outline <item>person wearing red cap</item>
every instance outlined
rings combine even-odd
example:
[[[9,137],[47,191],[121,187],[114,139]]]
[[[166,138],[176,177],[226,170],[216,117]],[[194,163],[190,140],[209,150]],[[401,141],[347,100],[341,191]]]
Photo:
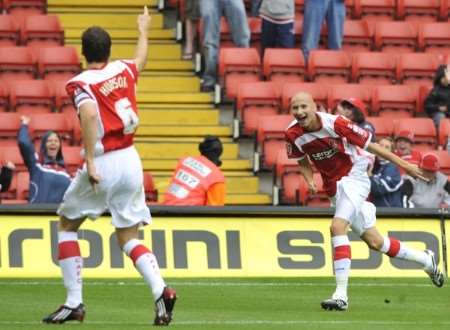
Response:
[[[368,112],[366,106],[363,101],[358,98],[350,98],[344,99],[339,102],[336,107],[336,114],[341,115],[354,122],[360,127],[368,131],[372,134],[371,142],[375,142],[376,140],[375,132],[375,128],[370,122],[366,121],[366,116]]]
[[[402,187],[402,191],[405,195],[404,206],[407,207],[430,208],[450,207],[450,183],[448,180],[447,176],[440,172],[440,166],[438,157],[432,153],[428,153],[423,156],[419,166],[422,170],[424,177],[429,180],[428,182],[408,176],[404,177],[404,183]]]
[[[414,133],[407,130],[401,130],[395,138],[395,153],[401,158],[409,162],[418,166],[420,164],[422,156],[419,150],[412,149],[412,145],[414,144]],[[405,172],[401,167],[400,170],[401,175],[405,175]]]

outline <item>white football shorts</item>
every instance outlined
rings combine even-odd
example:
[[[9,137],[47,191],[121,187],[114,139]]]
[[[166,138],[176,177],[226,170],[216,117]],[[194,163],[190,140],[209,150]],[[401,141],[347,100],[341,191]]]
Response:
[[[350,226],[354,232],[360,236],[368,229],[374,227],[376,223],[376,207],[371,203],[366,200],[370,192],[370,180],[366,174],[353,174],[351,173],[337,182],[337,190],[332,202],[336,206],[335,217],[344,219],[349,222]]]
[[[58,210],[57,213],[69,219],[77,219],[87,217],[94,220],[107,210],[108,208],[112,216],[112,224],[117,228],[125,228],[133,226],[137,224],[147,224],[151,222],[151,217],[149,209],[145,202],[145,196],[143,184],[143,174],[141,162],[134,145],[125,149],[115,150],[96,157],[94,160],[97,172],[101,179],[98,185],[95,193],[88,179],[86,164],[78,172],[68,188],[64,196],[63,201]]]

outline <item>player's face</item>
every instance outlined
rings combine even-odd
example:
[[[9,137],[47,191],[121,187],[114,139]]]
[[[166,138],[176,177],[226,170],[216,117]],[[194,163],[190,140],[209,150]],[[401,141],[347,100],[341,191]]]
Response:
[[[46,142],[46,148],[48,157],[53,158],[51,159],[56,159],[56,157],[60,148],[60,141],[57,135],[53,133],[54,134],[50,134]]]
[[[295,118],[300,126],[306,128],[314,125],[317,118],[315,114],[316,110],[316,106],[312,99],[308,97],[304,97],[300,96],[300,97],[295,96],[292,100],[290,109],[291,113]]]

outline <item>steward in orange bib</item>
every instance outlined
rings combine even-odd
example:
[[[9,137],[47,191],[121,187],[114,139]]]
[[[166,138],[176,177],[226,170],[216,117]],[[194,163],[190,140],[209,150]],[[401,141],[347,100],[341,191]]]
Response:
[[[163,204],[168,205],[185,205],[200,206],[204,205],[213,206],[223,206],[225,201],[225,179],[223,174],[219,168],[221,164],[220,157],[223,151],[222,143],[216,136],[206,136],[203,142],[199,144],[199,150],[202,156],[190,156],[182,158],[178,163],[168,189],[165,194]]]

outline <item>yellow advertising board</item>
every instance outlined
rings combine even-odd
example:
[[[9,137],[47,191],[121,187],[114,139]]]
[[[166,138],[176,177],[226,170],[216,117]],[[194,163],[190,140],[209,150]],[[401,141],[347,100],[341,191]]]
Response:
[[[143,227],[140,234],[144,244],[151,247],[158,258],[164,277],[268,277],[331,276],[333,272],[329,230],[330,218],[286,217],[184,217],[156,217],[152,225]],[[0,277],[52,277],[61,276],[57,264],[57,218],[49,216],[0,216]],[[118,248],[113,228],[108,217],[103,217],[94,222],[87,221],[78,235],[84,262],[83,277],[139,277],[131,262]],[[423,271],[411,263],[393,260],[370,249],[354,235],[350,235],[352,250],[352,276],[388,277],[423,276]],[[379,219],[377,225],[381,233],[397,237],[410,246],[420,249],[430,248],[442,256],[441,231],[439,221],[430,219],[413,220]],[[447,223],[447,234],[450,229]]]

